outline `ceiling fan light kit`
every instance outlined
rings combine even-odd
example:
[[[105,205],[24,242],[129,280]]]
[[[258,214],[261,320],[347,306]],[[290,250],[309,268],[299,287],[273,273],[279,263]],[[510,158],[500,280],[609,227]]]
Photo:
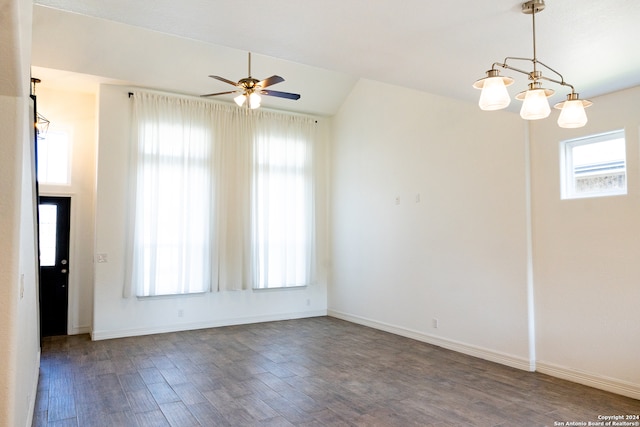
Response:
[[[214,75],[208,76],[234,86],[238,89],[237,90],[201,95],[203,97],[207,97],[230,94],[239,93],[234,99],[235,103],[240,107],[245,106],[250,109],[255,109],[260,107],[262,99],[260,95],[271,96],[294,100],[301,98],[299,94],[269,90],[265,90],[265,88],[284,81],[282,77],[275,75],[261,81],[256,79],[251,76],[251,54],[249,51],[248,56],[248,77],[239,80],[237,83],[222,77]]]
[[[591,101],[580,99],[573,86],[565,81],[562,75],[537,59],[535,31],[535,15],[545,9],[544,0],[530,0],[522,4],[522,13],[532,15],[533,41],[533,58],[508,57],[501,63],[497,62],[493,64],[491,69],[486,72],[487,76],[478,80],[473,84],[474,88],[482,90],[478,106],[483,110],[492,111],[506,108],[510,103],[510,98],[506,88],[514,82],[513,78],[500,76],[500,71],[496,67],[510,70],[527,75],[529,80],[528,89],[516,95],[516,99],[523,101],[520,113],[521,117],[526,120],[536,120],[548,117],[551,110],[547,99],[554,94],[553,90],[542,87],[542,80],[570,88],[571,92],[567,96],[567,100],[557,104],[553,107],[561,110],[558,120],[558,126],[565,128],[575,128],[584,126],[587,122],[587,117],[584,109],[592,105]],[[507,61],[527,61],[532,63],[533,71],[528,72],[509,65]],[[543,75],[542,71],[538,70],[539,65],[557,76],[552,78]]]
[[[241,94],[235,97],[234,100],[237,105],[241,107],[246,103],[248,108],[253,109],[259,108],[261,104],[261,97],[257,93],[253,92],[248,95],[244,94]]]

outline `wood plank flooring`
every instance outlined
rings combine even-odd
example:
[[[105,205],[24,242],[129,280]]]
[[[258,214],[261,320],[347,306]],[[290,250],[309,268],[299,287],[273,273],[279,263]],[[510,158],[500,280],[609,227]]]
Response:
[[[556,426],[569,422],[596,422],[599,415],[640,414],[640,401],[619,396],[536,373],[525,372],[467,356],[430,345],[329,317],[305,319],[238,326],[91,342],[87,335],[48,338],[43,341],[40,376],[33,427],[180,426]]]

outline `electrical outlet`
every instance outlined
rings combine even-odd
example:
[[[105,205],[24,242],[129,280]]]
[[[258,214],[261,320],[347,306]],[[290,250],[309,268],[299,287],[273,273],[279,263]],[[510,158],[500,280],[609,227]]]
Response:
[[[439,326],[439,320],[437,318],[433,318],[432,321],[432,327],[437,329]]]
[[[178,317],[183,317],[184,313],[183,309],[178,309]]]
[[[306,301],[306,305],[309,306],[310,306],[311,302],[310,299],[307,299]]]

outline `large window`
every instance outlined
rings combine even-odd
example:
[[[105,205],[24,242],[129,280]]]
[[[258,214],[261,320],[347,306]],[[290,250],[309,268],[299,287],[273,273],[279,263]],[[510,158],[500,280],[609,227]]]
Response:
[[[625,137],[624,130],[618,131],[565,141],[561,142],[561,156],[562,198],[567,199],[627,194]]]
[[[310,144],[306,141],[296,139],[277,138],[273,139],[261,139],[256,142],[256,153],[254,161],[254,173],[255,185],[254,190],[253,239],[255,250],[256,288],[269,288],[307,285],[310,279],[310,253],[313,243],[313,205],[312,200]]]
[[[139,146],[138,169],[138,203],[136,211],[136,278],[138,282],[138,295],[143,296],[203,292],[210,287],[211,191],[211,177],[209,165],[211,152],[206,130],[196,126],[186,130],[174,124],[165,123],[155,124],[147,123],[143,131],[146,136]]]
[[[314,121],[308,118],[258,111],[248,111],[203,101],[137,92],[134,96],[134,137],[132,153],[132,220],[131,261],[127,295],[150,296],[206,292],[210,290],[234,290],[308,285],[311,281],[314,262],[315,231],[313,168]]]
[[[211,286],[211,247],[213,214],[212,207],[212,173],[211,169],[212,151],[211,137],[205,122],[190,119],[190,111],[184,106],[180,107],[170,103],[152,103],[155,108],[138,108],[137,144],[134,155],[136,160],[135,175],[136,180],[134,220],[132,277],[136,296],[149,296],[205,292]],[[146,107],[145,99],[137,99]]]

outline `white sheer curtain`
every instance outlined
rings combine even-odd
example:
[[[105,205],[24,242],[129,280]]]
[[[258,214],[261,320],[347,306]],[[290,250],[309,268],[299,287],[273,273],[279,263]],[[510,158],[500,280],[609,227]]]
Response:
[[[131,159],[132,164],[130,265],[125,295],[148,296],[227,290],[308,285],[312,280],[314,268],[315,226],[313,148],[315,141],[315,124],[313,119],[263,111],[251,111],[201,100],[141,92],[133,95],[134,114]]]
[[[211,120],[204,103],[196,103],[178,98],[136,92],[133,100],[134,110],[134,134],[132,152],[133,177],[132,230],[130,280],[136,296],[150,296],[202,292],[209,290],[215,273],[211,260],[215,257],[215,248],[212,244],[214,233],[215,209],[213,185],[217,158]]]
[[[312,282],[315,256],[315,235],[314,150],[316,123],[311,119],[294,116],[285,116],[263,113],[256,125],[253,142],[252,207],[252,256],[254,271],[254,287],[259,288],[269,288],[307,285]]]
[[[252,273],[250,221],[251,209],[251,170],[253,122],[251,113],[234,106],[230,106],[225,109],[217,112],[218,132],[220,143],[221,162],[217,171],[218,205],[218,218],[217,225],[218,233],[217,244],[219,248],[218,265],[219,270],[217,290],[242,290],[252,288]]]

